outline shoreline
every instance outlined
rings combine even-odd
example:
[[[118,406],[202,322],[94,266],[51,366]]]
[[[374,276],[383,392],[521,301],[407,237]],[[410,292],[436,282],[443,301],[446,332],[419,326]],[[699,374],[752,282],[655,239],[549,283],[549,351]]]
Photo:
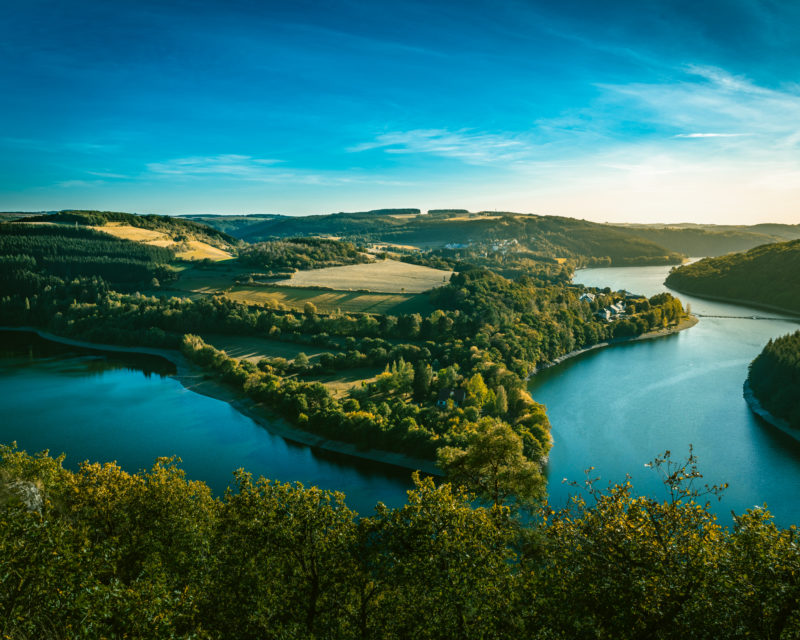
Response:
[[[717,296],[709,294],[700,294],[671,287],[668,288],[678,293],[706,300],[723,302],[765,311],[777,312],[789,316],[786,320],[800,321],[800,314],[797,310],[793,310],[774,305],[724,296]]]
[[[800,430],[792,428],[786,420],[775,416],[765,409],[756,396],[749,384],[749,380],[745,380],[743,387],[743,396],[751,412],[775,428],[790,436],[796,440],[800,441]]]
[[[438,476],[442,473],[433,462],[394,452],[370,449],[362,450],[354,444],[328,439],[318,435],[298,429],[286,420],[244,394],[216,380],[207,372],[187,359],[180,351],[147,347],[129,347],[78,340],[64,337],[31,326],[15,327],[1,326],[0,331],[33,333],[44,339],[54,342],[98,351],[143,354],[164,358],[176,366],[176,372],[173,376],[186,390],[225,402],[269,432],[293,442],[362,459]]]
[[[614,338],[579,349],[570,352],[536,368],[527,378],[525,382],[530,382],[533,377],[542,370],[550,368],[571,359],[592,351],[621,344],[654,339],[676,334],[681,331],[688,329],[694,326],[699,322],[699,318],[694,315],[689,315],[682,319],[675,325],[653,331],[650,331],[637,336]]]

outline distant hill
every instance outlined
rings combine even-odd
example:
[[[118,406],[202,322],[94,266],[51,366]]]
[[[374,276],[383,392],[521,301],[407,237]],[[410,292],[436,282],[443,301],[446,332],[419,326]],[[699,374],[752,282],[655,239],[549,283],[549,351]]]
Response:
[[[345,235],[349,237],[369,237],[384,230],[405,224],[403,219],[421,214],[420,209],[404,208],[402,209],[383,209],[360,212],[342,212],[329,214],[302,216],[291,216],[271,214],[230,215],[189,215],[182,218],[211,226],[243,240],[253,242],[296,236],[311,235]]]
[[[693,224],[671,225],[647,225],[629,224],[627,225],[612,225],[638,237],[650,240],[670,250],[692,256],[704,257],[717,256],[732,252],[744,251],[760,245],[800,238],[800,225],[764,224],[744,226],[698,225]]]
[[[462,210],[435,210],[423,215],[415,208],[307,216],[239,216],[233,221],[214,216],[191,216],[189,219],[226,229],[229,233],[249,242],[305,236],[330,236],[357,242],[383,242],[414,246],[426,249],[455,244],[461,245],[486,244],[506,240],[517,240],[521,248],[545,257],[572,258],[578,263],[595,264],[664,264],[681,262],[682,255],[646,238],[638,237],[629,230],[571,218],[502,212],[468,213]]]
[[[800,313],[800,239],[787,242],[774,243],[757,247],[746,252],[705,259],[673,270],[666,280],[667,286],[678,291],[700,296],[720,297],[744,303],[767,306]]]
[[[57,212],[25,217],[25,222],[46,222],[101,227],[111,224],[121,224],[165,233],[176,240],[193,240],[205,242],[214,246],[227,249],[233,247],[238,244],[238,239],[218,229],[202,223],[178,217],[161,215],[142,215],[120,212],[84,210],[64,210]]]

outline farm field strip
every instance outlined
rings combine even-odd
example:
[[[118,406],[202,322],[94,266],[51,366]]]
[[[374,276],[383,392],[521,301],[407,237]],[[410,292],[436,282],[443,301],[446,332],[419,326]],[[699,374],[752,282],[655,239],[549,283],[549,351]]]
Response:
[[[419,294],[367,293],[355,291],[332,291],[309,288],[278,286],[262,286],[256,287],[242,285],[234,287],[225,294],[236,301],[254,304],[277,303],[303,311],[305,303],[310,302],[322,313],[332,313],[338,310],[355,312],[394,315],[408,313],[430,314],[434,309],[427,300],[427,296]]]
[[[339,290],[367,290],[371,292],[392,293],[419,293],[446,284],[449,280],[452,272],[387,259],[379,262],[334,267],[296,272],[289,279],[277,281],[276,285],[288,285],[298,287],[327,287]]]

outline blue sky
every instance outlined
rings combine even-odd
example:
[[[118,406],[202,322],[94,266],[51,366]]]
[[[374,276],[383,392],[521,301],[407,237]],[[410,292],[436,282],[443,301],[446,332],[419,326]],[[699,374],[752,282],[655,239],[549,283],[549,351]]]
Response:
[[[470,2],[147,1],[59,2],[6,3],[0,33],[0,210],[91,208],[160,213],[316,213],[389,207],[496,209],[565,215],[603,221],[755,223],[763,220],[800,223],[800,1],[781,0]]]

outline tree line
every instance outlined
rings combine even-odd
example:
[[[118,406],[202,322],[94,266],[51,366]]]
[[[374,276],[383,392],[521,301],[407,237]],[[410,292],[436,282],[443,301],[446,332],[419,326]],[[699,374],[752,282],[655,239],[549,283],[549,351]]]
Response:
[[[369,258],[361,252],[351,243],[319,238],[306,238],[298,237],[250,244],[239,251],[239,262],[247,266],[269,270],[276,273],[290,273],[297,270],[304,270],[369,262]]]
[[[791,426],[800,429],[800,331],[795,332],[769,341],[762,351],[750,365],[747,379],[750,387],[762,406],[772,414],[789,422]]]
[[[255,478],[239,469],[230,491],[215,499],[205,483],[187,480],[176,459],[160,459],[148,470],[130,474],[113,464],[83,463],[74,473],[46,453],[33,456],[4,445],[0,449],[0,628],[5,637],[320,639],[476,639],[522,637],[542,640],[788,638],[800,635],[800,553],[795,530],[776,527],[767,509],[755,508],[734,516],[730,529],[717,523],[708,506],[722,488],[696,489],[700,476],[693,458],[682,464],[661,456],[651,464],[665,482],[665,498],[639,497],[629,482],[602,489],[590,478],[563,510],[541,504],[534,518],[521,519],[507,506],[476,507],[465,490],[416,476],[406,504],[392,510],[379,503],[372,514],[359,516],[347,507],[343,494]]]

